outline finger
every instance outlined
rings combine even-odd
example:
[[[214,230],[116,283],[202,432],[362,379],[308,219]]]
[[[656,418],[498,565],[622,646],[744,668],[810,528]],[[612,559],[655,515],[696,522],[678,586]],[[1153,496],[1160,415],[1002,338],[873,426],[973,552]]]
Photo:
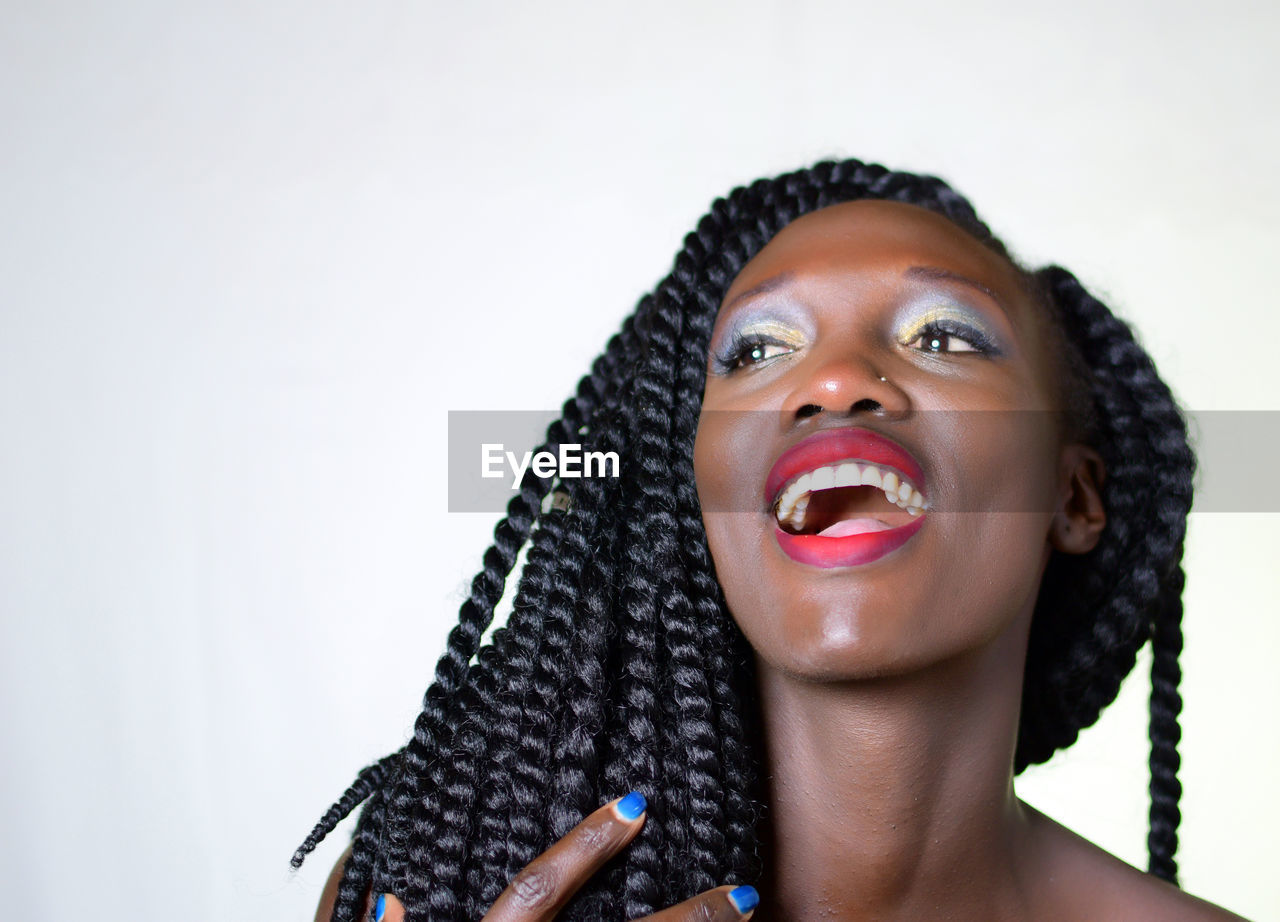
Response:
[[[644,822],[645,799],[638,791],[598,808],[520,872],[498,898],[481,922],[548,922],[583,884],[638,833]]]
[[[759,901],[758,893],[753,886],[724,886],[706,891],[686,901],[646,917],[642,922],[740,922],[751,917]]]

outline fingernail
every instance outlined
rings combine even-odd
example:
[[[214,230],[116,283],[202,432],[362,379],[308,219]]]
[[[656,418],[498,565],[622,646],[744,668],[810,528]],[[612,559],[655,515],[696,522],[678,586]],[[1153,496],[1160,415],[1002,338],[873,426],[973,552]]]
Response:
[[[645,810],[647,805],[646,800],[640,792],[634,791],[624,797],[616,804],[615,809],[618,816],[625,821],[632,821],[639,817]]]
[[[746,915],[756,908],[759,902],[759,895],[755,888],[749,885],[744,885],[736,888],[728,893],[728,898],[740,914]]]
[[[374,909],[374,916],[375,922],[382,922],[385,915],[386,905],[386,898],[385,894],[380,894],[377,898]]]

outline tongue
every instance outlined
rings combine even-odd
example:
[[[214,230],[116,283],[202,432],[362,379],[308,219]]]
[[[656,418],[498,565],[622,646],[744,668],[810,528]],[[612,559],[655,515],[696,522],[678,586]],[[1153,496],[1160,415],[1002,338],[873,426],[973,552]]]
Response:
[[[840,521],[819,532],[819,537],[830,537],[834,538],[887,530],[892,527],[878,520],[870,518],[855,518]]]

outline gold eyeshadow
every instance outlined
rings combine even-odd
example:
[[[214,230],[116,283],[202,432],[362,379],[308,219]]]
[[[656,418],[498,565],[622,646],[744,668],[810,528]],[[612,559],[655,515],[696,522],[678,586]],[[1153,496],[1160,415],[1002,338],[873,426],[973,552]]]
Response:
[[[714,339],[710,352],[711,369],[719,374],[732,371],[736,359],[747,347],[757,345],[776,345],[795,350],[807,344],[812,338],[812,321],[798,305],[788,303],[765,305],[754,310],[741,310]]]
[[[933,295],[909,300],[900,306],[889,320],[892,339],[906,346],[923,336],[936,333],[957,337],[970,345],[973,351],[988,355],[1001,355],[1005,353],[1004,337],[996,332],[995,326],[983,311],[954,300]],[[797,351],[813,340],[812,318],[794,303],[764,305],[763,309],[740,311],[716,337],[709,354],[712,371],[725,374],[737,367],[736,363],[750,346],[774,345]]]
[[[805,332],[796,327],[771,318],[748,322],[741,325],[736,325],[728,332],[728,336],[740,339],[757,338],[793,346],[802,345],[806,338]]]
[[[1000,354],[1005,351],[1001,338],[993,330],[981,312],[954,304],[930,305],[919,311],[909,311],[906,319],[901,321],[894,338],[903,345],[913,342],[927,332],[938,331],[962,337],[979,352]]]

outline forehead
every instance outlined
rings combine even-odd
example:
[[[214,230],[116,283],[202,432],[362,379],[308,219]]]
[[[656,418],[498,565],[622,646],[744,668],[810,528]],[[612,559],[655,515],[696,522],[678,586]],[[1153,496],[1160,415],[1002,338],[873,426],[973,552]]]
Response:
[[[883,200],[862,200],[829,206],[798,218],[780,231],[740,272],[725,295],[727,300],[758,283],[783,274],[800,278],[820,279],[848,277],[850,281],[871,276],[897,276],[912,266],[929,266],[951,270],[972,277],[1007,295],[1010,300],[1018,300],[1022,290],[1018,275],[1009,261],[983,245],[944,217],[919,206]]]

